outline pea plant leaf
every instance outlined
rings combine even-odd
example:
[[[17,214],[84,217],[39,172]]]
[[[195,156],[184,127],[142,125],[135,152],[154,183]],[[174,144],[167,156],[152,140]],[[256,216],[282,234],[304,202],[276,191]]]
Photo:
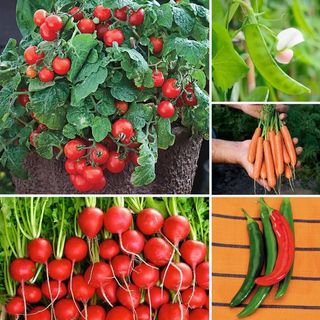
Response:
[[[213,78],[215,83],[217,87],[223,89],[221,90],[226,90],[232,87],[234,83],[242,79],[248,72],[248,68],[246,64],[237,52],[234,50],[233,45],[227,30],[222,26],[213,22],[213,57],[212,61],[213,71]]]

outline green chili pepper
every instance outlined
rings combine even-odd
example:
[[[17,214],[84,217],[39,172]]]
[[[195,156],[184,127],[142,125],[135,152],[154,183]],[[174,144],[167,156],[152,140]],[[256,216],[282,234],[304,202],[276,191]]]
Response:
[[[270,213],[271,213],[272,209],[267,206],[262,198],[260,201],[261,208],[260,209],[260,214],[263,225],[265,244],[266,242],[266,267],[265,274],[267,275],[272,272],[277,258],[277,244],[276,240],[269,217]],[[239,318],[243,318],[250,315],[257,310],[257,309],[268,295],[270,293],[272,286],[267,287],[259,287],[256,293],[248,304],[238,315]]]
[[[284,198],[280,208],[280,212],[287,220],[288,221],[293,232],[294,234],[294,223],[292,214],[292,210],[290,200],[289,198]],[[279,285],[278,290],[275,297],[278,299],[282,297],[286,292],[288,288],[291,277],[292,279],[293,265],[285,279],[282,280]]]
[[[309,88],[306,87],[292,78],[283,71],[278,65],[274,59],[271,55],[268,49],[265,41],[262,35],[259,27],[257,23],[247,24],[244,28],[244,33],[247,45],[248,51],[253,62],[256,67],[262,76],[275,88],[281,91],[290,95],[297,95],[309,93],[311,92]]]
[[[238,306],[250,293],[255,285],[255,279],[260,273],[262,269],[264,261],[264,250],[263,237],[259,227],[258,223],[253,219],[242,209],[247,219],[247,227],[249,235],[250,243],[250,258],[248,270],[247,275],[241,287],[230,303],[230,306],[233,307]]]

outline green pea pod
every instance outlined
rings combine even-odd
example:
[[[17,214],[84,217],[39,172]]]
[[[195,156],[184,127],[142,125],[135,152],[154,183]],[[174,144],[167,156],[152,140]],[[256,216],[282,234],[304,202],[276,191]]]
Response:
[[[247,275],[241,287],[230,303],[230,306],[233,307],[238,306],[250,293],[255,285],[255,279],[260,273],[262,269],[264,262],[264,247],[262,234],[259,227],[258,223],[254,220],[242,209],[247,219],[247,227],[249,235],[250,243],[250,258],[248,270]]]
[[[287,94],[292,95],[297,95],[310,93],[312,91],[310,89],[298,82],[285,73],[278,65],[268,50],[266,43],[262,35],[258,24],[254,23],[252,24],[247,24],[244,28],[244,32],[247,45],[248,51],[253,62],[256,67],[262,76],[275,88]]]
[[[288,198],[284,198],[280,208],[280,212],[287,220],[288,221],[293,232],[294,234],[294,224],[290,199]],[[285,279],[282,280],[279,285],[278,290],[276,294],[276,299],[283,297],[287,290],[292,277],[293,267],[293,265]]]
[[[277,258],[277,243],[272,227],[269,217],[270,213],[270,209],[266,205],[263,199],[261,199],[260,202],[261,207],[260,214],[263,226],[265,243],[266,243],[266,267],[265,274],[267,275],[272,272]],[[255,312],[270,292],[273,286],[267,287],[259,287],[259,288],[248,304],[238,315],[239,318],[243,318],[248,316]]]

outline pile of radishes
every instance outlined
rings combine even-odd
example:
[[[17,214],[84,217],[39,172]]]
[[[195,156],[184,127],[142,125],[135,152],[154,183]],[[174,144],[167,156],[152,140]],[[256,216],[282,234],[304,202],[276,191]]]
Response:
[[[87,319],[92,320],[188,320],[209,320],[209,264],[206,260],[207,254],[207,245],[200,241],[190,239],[191,226],[187,218],[175,214],[165,219],[159,211],[151,208],[144,209],[134,216],[128,208],[114,205],[105,212],[96,207],[87,207],[78,215],[78,225],[86,238],[70,237],[65,242],[63,259],[52,258],[52,245],[49,240],[41,238],[32,239],[27,246],[28,258],[18,258],[10,263],[10,276],[20,284],[16,296],[9,301],[6,306],[7,313],[16,317],[23,316],[27,319],[49,320],[51,319],[64,320]],[[39,270],[43,273],[41,284],[30,284]],[[42,264],[43,269],[39,269]]]

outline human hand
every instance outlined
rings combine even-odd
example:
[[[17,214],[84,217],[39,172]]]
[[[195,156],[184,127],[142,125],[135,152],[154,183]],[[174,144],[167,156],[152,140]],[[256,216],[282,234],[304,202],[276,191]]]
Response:
[[[238,150],[239,164],[240,165],[244,168],[249,176],[249,177],[253,179],[253,171],[254,165],[247,160],[247,157],[251,141],[252,140],[246,140],[242,142],[241,141],[241,145]],[[271,191],[271,190],[266,180],[260,179],[258,179],[257,182],[258,183],[262,186],[269,191]],[[300,147],[296,147],[296,152],[298,156],[302,154],[304,148]],[[298,138],[293,138],[293,142],[295,146],[297,146],[299,141],[298,142]],[[301,162],[299,160],[296,167],[300,167],[301,166]]]
[[[260,118],[262,109],[262,105],[247,104],[244,104],[240,105],[242,111],[247,114],[251,116],[256,118]],[[289,106],[285,105],[279,105],[281,104],[277,105],[276,106],[276,112],[277,110],[280,114],[280,120],[285,120],[287,116],[287,113],[289,109]]]

